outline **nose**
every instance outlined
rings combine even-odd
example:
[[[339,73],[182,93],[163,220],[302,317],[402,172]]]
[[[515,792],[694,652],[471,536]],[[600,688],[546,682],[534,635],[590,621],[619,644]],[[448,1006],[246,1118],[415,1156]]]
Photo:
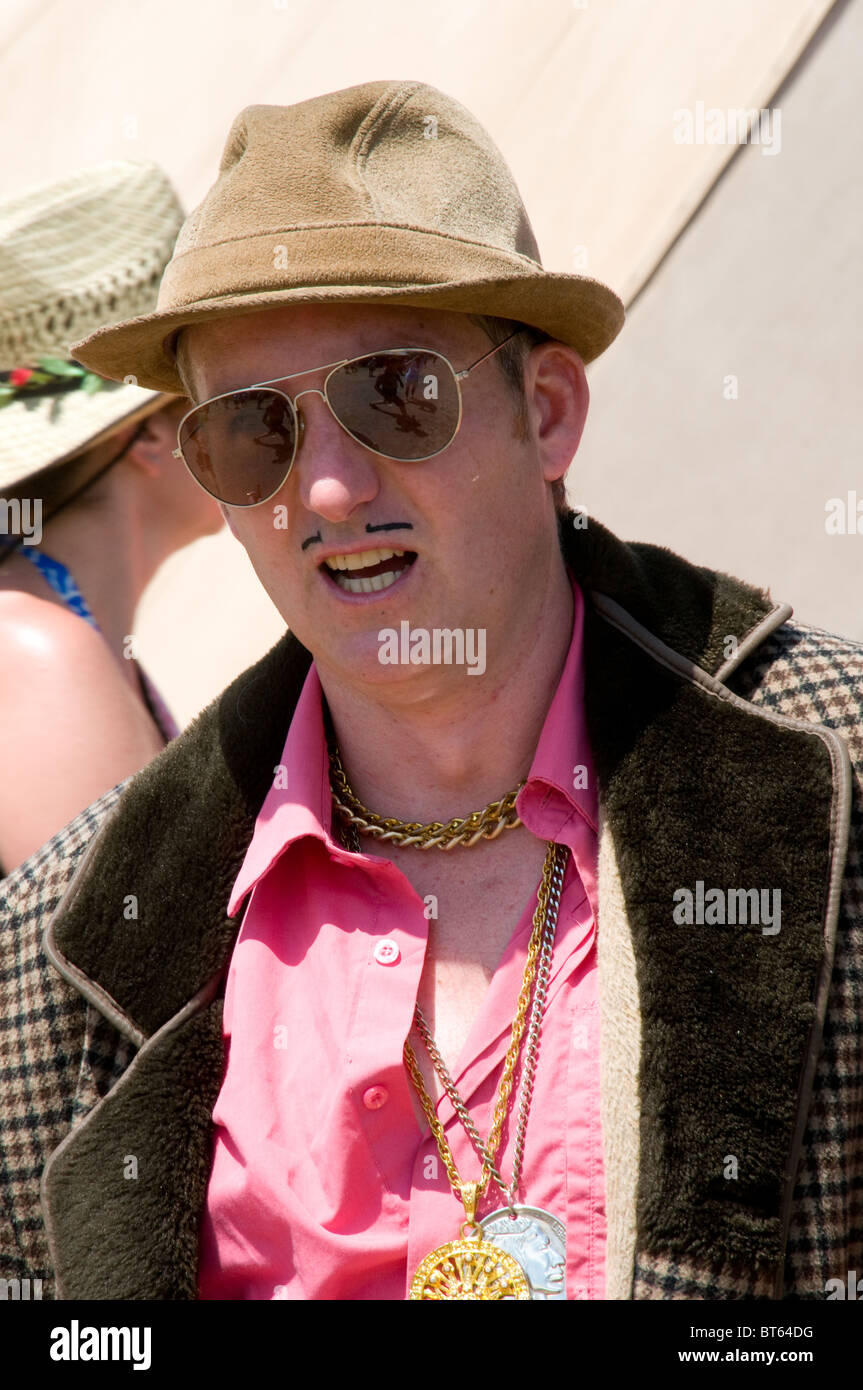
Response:
[[[305,508],[334,523],[347,519],[356,507],[374,499],[379,489],[379,480],[372,453],[349,436],[332,413],[323,391],[309,388],[297,394],[293,399],[298,418],[299,436],[293,471],[296,475],[300,499]],[[300,397],[311,394],[321,397],[322,406],[314,408],[313,416],[306,407],[307,421],[298,403]]]

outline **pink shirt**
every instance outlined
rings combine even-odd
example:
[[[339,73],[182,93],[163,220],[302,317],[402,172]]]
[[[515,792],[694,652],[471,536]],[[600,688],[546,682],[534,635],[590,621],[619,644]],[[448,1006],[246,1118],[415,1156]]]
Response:
[[[331,836],[331,807],[319,680],[313,664],[294,713],[275,784],[264,802],[228,907],[232,916],[251,893],[229,970],[224,1011],[227,1069],[214,1112],[214,1156],[202,1233],[199,1289],[202,1299],[405,1299],[416,1268],[432,1248],[457,1238],[464,1216],[430,1133],[419,1131],[401,1051],[411,1025],[431,922],[416,891],[390,861],[345,850]],[[535,836],[569,846],[518,1201],[549,1211],[567,1226],[566,1297],[604,1298],[605,1211],[599,1106],[598,1016],[595,959],[597,797],[583,710],[583,596],[573,580],[574,622],[570,648],[517,809]],[[482,1136],[487,1136],[521,982],[537,898],[525,904],[452,1077]],[[478,1178],[480,1163],[446,1095],[436,1107],[463,1179]],[[514,1117],[497,1164],[506,1181],[512,1173]],[[479,1210],[480,1218],[504,1203],[493,1181]]]

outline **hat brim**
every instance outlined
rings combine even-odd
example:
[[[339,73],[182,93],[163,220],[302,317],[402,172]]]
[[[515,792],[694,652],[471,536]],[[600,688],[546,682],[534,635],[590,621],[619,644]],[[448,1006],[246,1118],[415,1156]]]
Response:
[[[0,409],[0,494],[16,488],[25,480],[61,465],[85,450],[96,446],[123,426],[160,408],[166,403],[161,391],[110,381],[92,396],[78,389],[52,396],[21,398]]]
[[[535,273],[446,283],[389,286],[337,285],[298,286],[230,294],[191,302],[174,309],[150,313],[98,331],[71,347],[75,358],[104,377],[119,380],[133,372],[139,384],[161,392],[186,393],[168,344],[179,329],[203,322],[241,316],[293,304],[353,303],[423,307],[496,316],[525,322],[574,347],[586,364],[600,355],[616,337],[624,322],[624,308],[618,296],[605,284],[589,277],[539,270]]]

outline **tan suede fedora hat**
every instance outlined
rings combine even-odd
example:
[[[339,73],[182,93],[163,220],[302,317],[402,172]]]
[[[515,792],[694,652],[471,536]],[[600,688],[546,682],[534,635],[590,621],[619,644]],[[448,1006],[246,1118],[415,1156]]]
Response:
[[[509,167],[483,127],[461,104],[430,85],[407,81],[377,81],[330,93],[290,106],[251,106],[239,114],[229,134],[216,183],[184,225],[163,278],[156,311],[98,331],[72,346],[76,359],[113,380],[133,374],[143,387],[182,393],[172,349],[175,333],[184,326],[283,305],[341,302],[422,306],[522,320],[573,346],[588,363],[610,344],[623,324],[623,306],[612,290],[591,277],[544,271],[529,219]]]

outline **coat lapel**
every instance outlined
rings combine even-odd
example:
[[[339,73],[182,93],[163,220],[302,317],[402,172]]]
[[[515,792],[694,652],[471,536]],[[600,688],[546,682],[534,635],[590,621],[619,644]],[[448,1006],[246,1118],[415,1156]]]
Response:
[[[655,546],[625,546],[592,520],[586,532],[562,527],[564,554],[586,595],[585,648],[587,718],[600,788],[599,951],[602,1045],[602,1117],[606,1154],[609,1296],[630,1297],[638,1257],[776,1263],[781,1250],[788,1169],[799,1105],[799,1077],[819,1024],[812,998],[836,909],[830,891],[847,834],[841,823],[842,744],[832,734],[752,709],[713,678],[739,658],[791,612],[734,579],[702,570]],[[279,757],[311,655],[290,635],[240,678],[134,781],[96,840],[48,930],[46,946],[57,967],[141,1049],[121,1081],[54,1154],[45,1172],[43,1202],[63,1298],[194,1298],[196,1290],[198,1228],[210,1166],[210,1116],[222,1079],[221,990],[237,929],[224,910]],[[767,889],[781,905],[781,931],[764,935],[760,925],[677,925],[671,916],[677,889]]]

